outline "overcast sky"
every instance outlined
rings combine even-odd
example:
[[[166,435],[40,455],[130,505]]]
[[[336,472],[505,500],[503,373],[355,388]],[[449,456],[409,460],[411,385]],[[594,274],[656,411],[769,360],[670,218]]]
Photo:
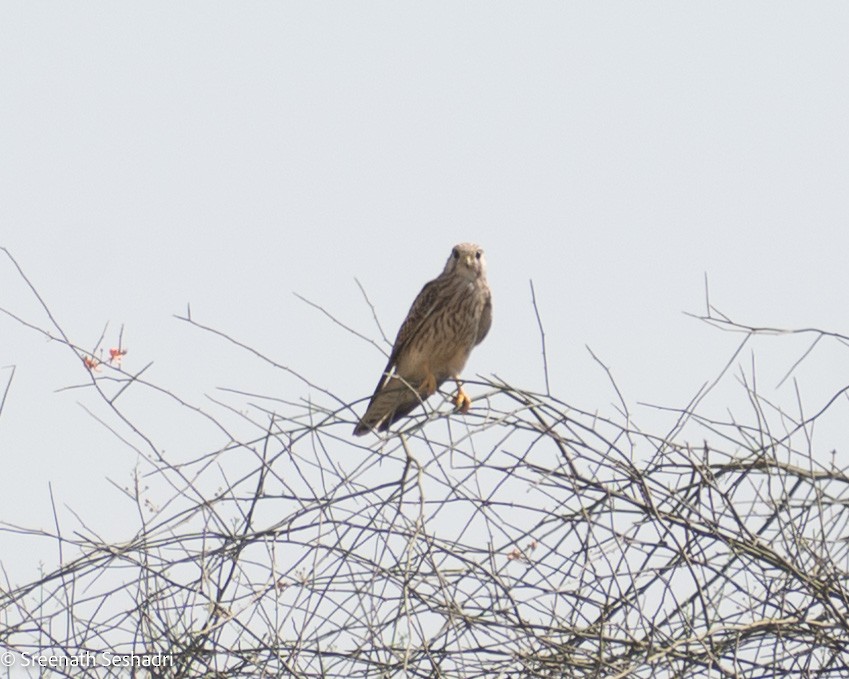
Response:
[[[385,360],[373,346],[340,329],[291,293],[304,295],[368,337],[380,337],[354,278],[365,288],[387,334],[393,337],[417,291],[440,271],[454,243],[475,240],[486,249],[496,316],[490,337],[472,354],[466,374],[495,374],[531,390],[544,387],[540,344],[528,285],[533,279],[546,334],[552,391],[583,410],[605,409],[616,398],[585,345],[610,366],[628,400],[680,406],[720,370],[738,342],[681,314],[704,309],[704,274],[710,279],[711,301],[738,321],[784,327],[814,326],[846,333],[849,188],[849,5],[841,2],[447,3],[48,3],[1,1],[0,6],[0,244],[11,250],[73,342],[92,347],[108,321],[106,346],[114,346],[122,323],[128,370],[154,362],[146,377],[196,403],[225,386],[297,400],[310,390],[173,319],[191,303],[193,317],[239,338],[349,401],[369,396]],[[121,500],[106,479],[127,480],[136,457],[79,406],[95,402],[81,390],[58,390],[87,380],[71,353],[6,318],[0,318],[0,366],[17,366],[0,424],[3,478],[0,517],[12,523],[52,526],[48,489],[98,526]],[[846,352],[823,345],[804,365],[803,395],[818,408],[848,372]],[[772,390],[810,341],[786,338],[757,347],[763,386]],[[45,322],[9,262],[0,260],[0,305],[36,323]],[[206,431],[169,428],[152,404],[139,404],[138,418],[172,446],[204,451]],[[790,382],[777,389],[776,400],[795,402]],[[14,537],[3,535],[0,550],[15,548]]]

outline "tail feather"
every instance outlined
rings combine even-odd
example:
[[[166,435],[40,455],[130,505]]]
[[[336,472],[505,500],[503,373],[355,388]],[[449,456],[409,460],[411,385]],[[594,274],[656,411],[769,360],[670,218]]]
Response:
[[[395,422],[408,414],[421,404],[422,400],[417,391],[404,381],[397,377],[393,376],[373,396],[365,413],[354,430],[354,435],[361,436],[372,430],[385,431]]]

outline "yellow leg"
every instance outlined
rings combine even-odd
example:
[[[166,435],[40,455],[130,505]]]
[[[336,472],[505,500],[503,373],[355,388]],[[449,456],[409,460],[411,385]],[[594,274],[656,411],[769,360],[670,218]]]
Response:
[[[470,397],[465,392],[459,379],[455,378],[455,381],[457,385],[457,393],[454,400],[455,406],[455,410],[464,414],[468,412],[472,402]]]

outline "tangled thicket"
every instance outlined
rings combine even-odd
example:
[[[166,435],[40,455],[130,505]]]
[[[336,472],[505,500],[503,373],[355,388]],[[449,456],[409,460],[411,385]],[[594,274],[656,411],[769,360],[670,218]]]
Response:
[[[137,672],[138,676],[295,677],[534,677],[845,676],[849,670],[849,508],[849,475],[818,462],[811,434],[815,421],[833,414],[842,392],[808,420],[780,411],[744,382],[751,407],[751,421],[717,421],[700,414],[700,397],[678,412],[675,427],[659,434],[639,430],[623,402],[617,417],[599,417],[558,399],[495,380],[475,382],[476,402],[468,417],[452,416],[449,400],[410,419],[400,432],[371,442],[349,437],[355,412],[332,395],[272,412],[253,406],[243,420],[248,436],[224,435],[220,446],[179,465],[169,463],[140,430],[133,433],[142,446],[137,486],[126,489],[129,501],[138,504],[138,525],[119,543],[105,544],[92,537],[15,529],[18,541],[49,539],[61,542],[65,561],[24,585],[0,589],[0,647],[27,653],[102,651],[173,654],[174,666]],[[134,425],[115,394],[156,387],[114,365],[90,373],[90,388],[98,392],[118,428]],[[53,327],[42,330],[84,358],[94,356]],[[142,487],[153,483],[165,499],[151,504]],[[97,676],[126,676],[126,669],[102,670]]]

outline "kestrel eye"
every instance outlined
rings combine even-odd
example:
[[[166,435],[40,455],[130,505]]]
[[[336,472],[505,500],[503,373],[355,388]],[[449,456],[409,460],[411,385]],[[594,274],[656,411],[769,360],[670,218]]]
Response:
[[[459,252],[456,248],[452,250],[452,252],[454,259],[458,259],[459,257]]]
[[[479,251],[476,252],[476,259],[480,260],[482,256],[483,252],[479,250]]]

